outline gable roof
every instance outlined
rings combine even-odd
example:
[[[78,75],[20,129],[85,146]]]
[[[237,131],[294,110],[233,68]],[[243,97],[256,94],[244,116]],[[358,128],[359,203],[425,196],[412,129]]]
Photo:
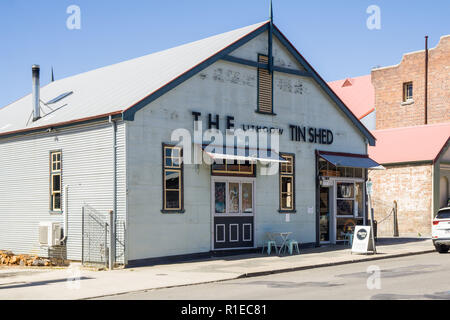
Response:
[[[375,93],[373,85],[371,81],[371,74],[368,75],[329,82],[328,84],[331,88],[350,109],[356,117],[360,120],[362,119],[375,110]]]
[[[448,143],[450,138],[450,123],[438,124],[399,128],[371,131],[377,139],[377,143],[376,147],[369,147],[369,156],[381,164],[390,164],[412,162],[431,161],[435,162]]]
[[[54,104],[49,105],[41,104],[45,116],[34,122],[30,121],[32,110],[31,94],[5,107],[0,110],[0,137],[30,131],[82,122],[90,120],[112,116],[120,116],[125,120],[133,120],[136,112],[164,94],[252,39],[269,29],[270,21],[266,21],[170,49],[105,67],[56,81],[41,88],[41,100],[45,103],[65,93],[74,92],[63,99]],[[274,34],[325,91],[350,120],[368,140],[371,145],[375,145],[375,138],[352,113],[319,75],[292,45],[275,25]]]

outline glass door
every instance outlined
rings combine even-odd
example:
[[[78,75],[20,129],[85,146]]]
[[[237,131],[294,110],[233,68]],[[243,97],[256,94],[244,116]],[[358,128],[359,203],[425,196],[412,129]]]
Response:
[[[363,223],[364,217],[364,186],[363,182],[353,181],[346,182],[342,181],[336,183],[337,192],[336,197],[336,241],[344,241],[346,233],[353,233],[354,229],[357,224]]]
[[[330,220],[331,215],[330,204],[330,188],[320,188],[320,218],[319,222],[320,238],[320,243],[326,243],[330,242],[330,226],[331,218]]]
[[[234,179],[217,178],[212,181],[213,198],[212,196],[213,204],[213,250],[233,249],[254,248],[254,243],[253,235],[254,233],[254,181],[249,179]]]

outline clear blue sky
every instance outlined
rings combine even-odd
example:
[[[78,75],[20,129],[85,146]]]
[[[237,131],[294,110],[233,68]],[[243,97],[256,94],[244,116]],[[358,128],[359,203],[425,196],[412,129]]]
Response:
[[[119,62],[266,20],[269,15],[269,0],[161,0],[41,0],[37,1],[21,0],[0,0],[0,108],[31,92],[31,64],[41,64],[41,85],[50,82],[52,64],[57,79],[66,77],[107,65]],[[430,48],[436,46],[440,36],[450,33],[450,0],[421,1],[411,0],[347,0],[343,1],[329,0],[274,0],[274,22],[326,81],[368,74],[373,66],[385,66],[399,63],[403,53],[424,49],[424,35],[430,35]],[[70,30],[66,28],[67,7],[74,4],[81,8],[81,30]],[[369,5],[378,5],[381,10],[381,30],[369,30],[366,26],[367,15],[366,10]]]

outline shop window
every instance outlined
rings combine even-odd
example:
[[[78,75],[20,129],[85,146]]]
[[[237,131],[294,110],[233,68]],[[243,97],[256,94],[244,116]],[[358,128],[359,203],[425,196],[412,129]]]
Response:
[[[361,168],[355,168],[355,178],[363,178],[363,169]]]
[[[240,176],[255,177],[256,170],[255,169],[255,164],[248,161],[244,161],[222,160],[216,160],[212,165],[212,170],[211,168],[212,175],[217,176]]]
[[[334,177],[357,178],[361,179],[364,177],[364,173],[363,169],[359,168],[337,167],[330,163],[323,161],[319,161],[319,172],[320,176]]]
[[[354,183],[337,183],[337,216],[354,216],[355,188]]]
[[[273,75],[265,68],[258,68],[258,112],[266,114],[273,114]],[[268,56],[264,55],[258,55],[258,62],[266,65],[270,62]]]
[[[291,212],[295,211],[295,156],[291,154],[280,154],[280,156],[288,161],[287,163],[281,163],[279,168],[280,172],[280,212]]]
[[[412,82],[408,82],[403,84],[403,102],[405,102],[409,101],[413,99],[413,84]]]
[[[163,145],[163,212],[166,213],[183,211],[183,175],[182,152],[182,148],[168,145]]]
[[[357,217],[359,218],[363,218],[364,208],[364,184],[362,183],[356,183],[355,186],[355,212],[357,213]]]
[[[216,181],[214,184],[214,191],[215,213],[218,215],[225,215],[229,214],[236,215],[244,214],[248,215],[252,214],[254,205],[253,200],[254,200],[253,193],[253,183],[251,182],[232,181],[228,182],[222,181]]]
[[[50,157],[50,210],[53,212],[62,212],[62,154],[61,150],[56,152],[51,152]]]

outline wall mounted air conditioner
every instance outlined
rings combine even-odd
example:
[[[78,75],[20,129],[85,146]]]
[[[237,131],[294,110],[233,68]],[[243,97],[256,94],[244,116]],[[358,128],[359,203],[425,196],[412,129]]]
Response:
[[[41,246],[49,246],[47,247],[59,246],[61,243],[61,227],[59,223],[51,222],[41,222],[39,225],[39,241]]]

